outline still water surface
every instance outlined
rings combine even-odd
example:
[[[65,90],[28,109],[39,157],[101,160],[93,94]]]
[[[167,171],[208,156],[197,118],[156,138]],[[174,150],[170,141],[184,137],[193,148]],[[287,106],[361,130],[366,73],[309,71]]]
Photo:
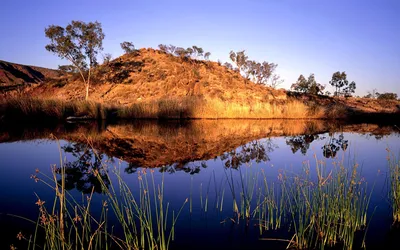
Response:
[[[83,200],[93,189],[92,211],[95,215],[101,210],[103,201],[107,199],[102,193],[97,179],[90,170],[106,165],[112,181],[116,180],[113,172],[117,171],[134,192],[139,192],[139,177],[153,169],[156,186],[164,180],[164,200],[170,204],[168,209],[178,211],[184,202],[188,199],[177,221],[172,249],[285,249],[288,242],[268,240],[276,238],[290,240],[294,230],[289,224],[277,230],[260,230],[260,219],[255,210],[257,206],[257,193],[263,180],[264,173],[268,183],[279,183],[279,175],[285,172],[294,176],[303,174],[303,166],[309,166],[311,179],[316,177],[316,163],[323,164],[327,168],[326,178],[335,164],[341,163],[345,168],[351,168],[357,163],[357,170],[368,185],[366,187],[371,197],[367,211],[369,227],[366,236],[367,249],[374,248],[390,243],[400,236],[398,229],[393,228],[392,212],[388,189],[388,149],[397,157],[400,151],[399,130],[396,126],[369,124],[348,124],[325,121],[259,120],[197,120],[184,122],[174,121],[165,122],[143,121],[120,124],[66,124],[48,127],[36,126],[29,128],[7,127],[0,130],[0,166],[2,173],[0,184],[0,249],[8,249],[11,244],[23,247],[16,237],[18,232],[28,235],[33,234],[34,226],[16,215],[36,221],[39,211],[35,203],[39,197],[50,205],[54,198],[54,191],[40,181],[36,182],[32,175],[39,176],[35,171],[51,176],[51,167],[63,165],[67,169],[66,187],[77,200]],[[235,214],[234,204],[236,199],[240,210],[240,197],[249,196],[254,193],[251,200],[250,216],[247,220]],[[255,183],[253,192],[249,192],[249,183]],[[356,242],[365,235],[357,232]]]

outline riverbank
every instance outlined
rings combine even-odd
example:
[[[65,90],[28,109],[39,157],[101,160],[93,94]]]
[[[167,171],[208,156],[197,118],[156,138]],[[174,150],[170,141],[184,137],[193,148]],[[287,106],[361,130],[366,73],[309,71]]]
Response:
[[[92,101],[68,101],[59,99],[41,98],[13,97],[1,99],[0,104],[0,122],[18,122],[25,121],[29,122],[46,121],[88,120],[146,119],[333,119],[350,120],[354,119],[369,120],[400,120],[400,111],[393,108],[386,110],[375,105],[376,110],[365,110],[346,104],[346,100],[338,98],[311,99],[302,101],[298,98],[265,102],[258,102],[243,104],[232,102],[226,102],[216,99],[207,100],[203,98],[191,97],[176,99],[168,98],[147,102],[139,102],[129,105],[117,105]],[[387,106],[396,107],[398,101],[380,103]]]

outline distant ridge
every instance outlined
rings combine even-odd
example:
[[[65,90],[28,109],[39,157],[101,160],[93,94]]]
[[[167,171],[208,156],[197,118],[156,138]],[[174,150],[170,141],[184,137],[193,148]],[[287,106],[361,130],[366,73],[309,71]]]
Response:
[[[2,87],[20,85],[27,83],[40,83],[44,82],[47,77],[54,77],[59,75],[58,71],[56,70],[39,67],[33,66],[23,65],[0,60],[0,86]]]

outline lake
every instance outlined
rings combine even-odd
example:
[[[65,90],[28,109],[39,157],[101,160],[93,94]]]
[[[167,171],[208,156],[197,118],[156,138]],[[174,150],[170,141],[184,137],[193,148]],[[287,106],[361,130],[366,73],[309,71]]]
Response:
[[[172,121],[141,120],[111,124],[98,123],[34,124],[0,125],[0,164],[3,175],[0,182],[0,249],[9,249],[11,245],[26,250],[29,237],[35,233],[35,223],[42,214],[38,209],[43,207],[51,211],[55,199],[54,178],[61,186],[63,173],[71,217],[64,216],[79,225],[83,216],[75,204],[90,204],[90,213],[97,219],[107,213],[107,223],[102,225],[110,234],[123,239],[124,231],[113,207],[113,198],[119,198],[117,205],[126,210],[127,203],[135,199],[133,220],[140,229],[141,221],[152,220],[152,231],[158,232],[157,222],[161,223],[167,241],[170,235],[169,249],[286,249],[287,246],[317,248],[336,244],[340,248],[360,248],[364,242],[368,249],[388,246],[400,236],[399,228],[394,225],[390,166],[398,164],[400,149],[400,129],[392,124],[349,123],[323,120],[198,120]],[[43,230],[39,229],[37,245],[43,244]],[[104,189],[111,190],[113,186],[116,195],[110,197]],[[25,239],[16,239],[20,231]],[[46,203],[37,205],[38,199]],[[115,243],[110,246],[119,249]]]

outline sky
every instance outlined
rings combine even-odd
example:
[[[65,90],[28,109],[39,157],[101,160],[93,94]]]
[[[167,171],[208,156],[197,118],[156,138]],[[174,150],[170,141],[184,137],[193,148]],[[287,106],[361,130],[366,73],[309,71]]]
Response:
[[[300,74],[307,76],[314,72],[317,82],[324,84],[332,94],[333,88],[328,84],[335,71],[346,71],[349,81],[356,81],[357,87],[355,95],[362,96],[376,88],[379,92],[396,92],[400,97],[400,0],[250,0],[244,1],[226,0],[185,0],[144,0],[140,1],[96,0],[37,0],[33,1],[19,0],[0,0],[0,60],[23,64],[54,68],[67,63],[44,49],[49,40],[44,36],[44,29],[52,24],[64,27],[73,20],[101,22],[105,37],[103,43],[104,53],[110,53],[114,58],[122,55],[121,42],[130,41],[138,48],[147,47],[157,48],[158,44],[171,44],[185,48],[196,44],[211,53],[210,60],[229,61],[229,52],[245,50],[250,59],[258,61],[266,61],[278,64],[277,72],[285,82],[280,87],[287,89],[296,81]]]

